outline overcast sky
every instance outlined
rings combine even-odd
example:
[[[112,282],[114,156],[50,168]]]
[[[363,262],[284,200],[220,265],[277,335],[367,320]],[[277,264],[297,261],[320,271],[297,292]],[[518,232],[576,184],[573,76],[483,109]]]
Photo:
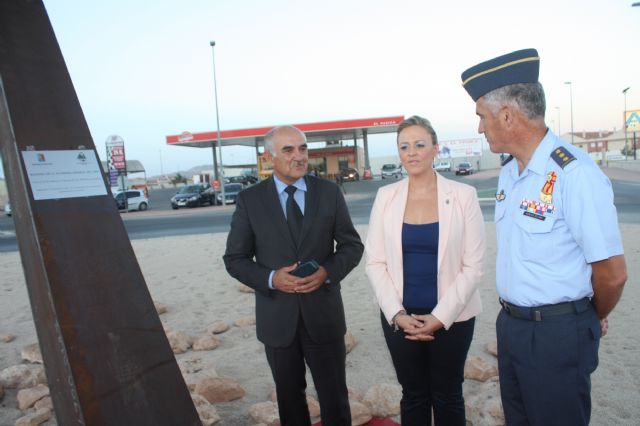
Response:
[[[477,122],[472,101],[461,86],[460,72],[477,63],[514,50],[534,47],[541,56],[541,81],[547,93],[547,123],[553,130],[570,131],[570,93],[565,81],[572,81],[574,131],[621,129],[624,104],[623,89],[629,86],[626,109],[640,109],[640,7],[631,7],[632,0],[540,0],[536,1],[498,0],[441,2],[376,0],[356,1],[248,1],[236,0],[128,1],[44,0],[99,154],[104,158],[106,137],[116,134],[124,139],[128,158],[143,161],[148,176],[160,173],[161,163],[165,173],[212,162],[210,149],[166,146],[165,135],[216,129],[210,40],[216,40],[215,54],[221,130],[274,125],[397,115],[421,114],[431,120],[441,140],[476,137]],[[394,135],[375,138],[370,145],[371,156],[395,154]],[[253,162],[252,149],[224,149],[224,163]]]

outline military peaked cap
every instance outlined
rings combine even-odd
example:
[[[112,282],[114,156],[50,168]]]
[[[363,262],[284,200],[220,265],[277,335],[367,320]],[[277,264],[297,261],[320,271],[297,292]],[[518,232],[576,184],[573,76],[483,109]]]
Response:
[[[536,49],[525,49],[509,53],[486,61],[472,67],[463,72],[461,76],[463,86],[472,98],[475,101],[486,94],[498,88],[513,84],[524,83],[534,83],[538,81],[540,59]]]

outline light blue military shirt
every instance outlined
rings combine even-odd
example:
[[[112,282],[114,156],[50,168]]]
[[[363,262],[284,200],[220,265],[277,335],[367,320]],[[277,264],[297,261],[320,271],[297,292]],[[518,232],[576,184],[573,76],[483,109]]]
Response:
[[[510,160],[501,170],[496,197],[495,219],[497,236],[497,253],[496,274],[498,295],[503,299],[518,306],[537,306],[576,300],[593,295],[590,263],[623,254],[611,182],[587,154],[561,140],[549,130],[537,148],[523,172],[519,176],[517,160]]]

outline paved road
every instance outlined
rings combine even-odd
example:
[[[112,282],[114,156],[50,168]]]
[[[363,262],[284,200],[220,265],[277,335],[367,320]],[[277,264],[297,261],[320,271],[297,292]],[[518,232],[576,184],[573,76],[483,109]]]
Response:
[[[169,198],[175,193],[174,189],[151,190],[150,197],[151,209],[145,212],[120,213],[131,240],[178,235],[188,235],[228,231],[235,206],[208,206],[189,209],[171,210]],[[395,181],[394,179],[378,180],[370,181],[350,182],[343,184],[347,193],[346,198],[354,224],[364,224],[368,223],[371,208],[377,189],[382,186]],[[640,223],[640,183],[612,179],[620,223]],[[480,194],[490,194],[496,189],[497,179],[494,173],[487,172],[468,177],[456,177],[451,173],[444,173],[448,177],[468,183],[476,187]],[[4,216],[0,218],[0,252],[17,250],[17,243],[12,219]],[[485,221],[493,221],[494,201],[490,197],[485,201],[480,201]]]

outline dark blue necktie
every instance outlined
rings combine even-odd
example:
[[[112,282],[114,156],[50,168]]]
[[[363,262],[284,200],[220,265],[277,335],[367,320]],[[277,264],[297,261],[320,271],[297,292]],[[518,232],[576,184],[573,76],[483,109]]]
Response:
[[[303,215],[299,207],[294,198],[294,194],[298,188],[290,185],[284,190],[287,192],[288,196],[286,203],[286,207],[287,221],[290,232],[293,240],[297,243],[302,227]]]

